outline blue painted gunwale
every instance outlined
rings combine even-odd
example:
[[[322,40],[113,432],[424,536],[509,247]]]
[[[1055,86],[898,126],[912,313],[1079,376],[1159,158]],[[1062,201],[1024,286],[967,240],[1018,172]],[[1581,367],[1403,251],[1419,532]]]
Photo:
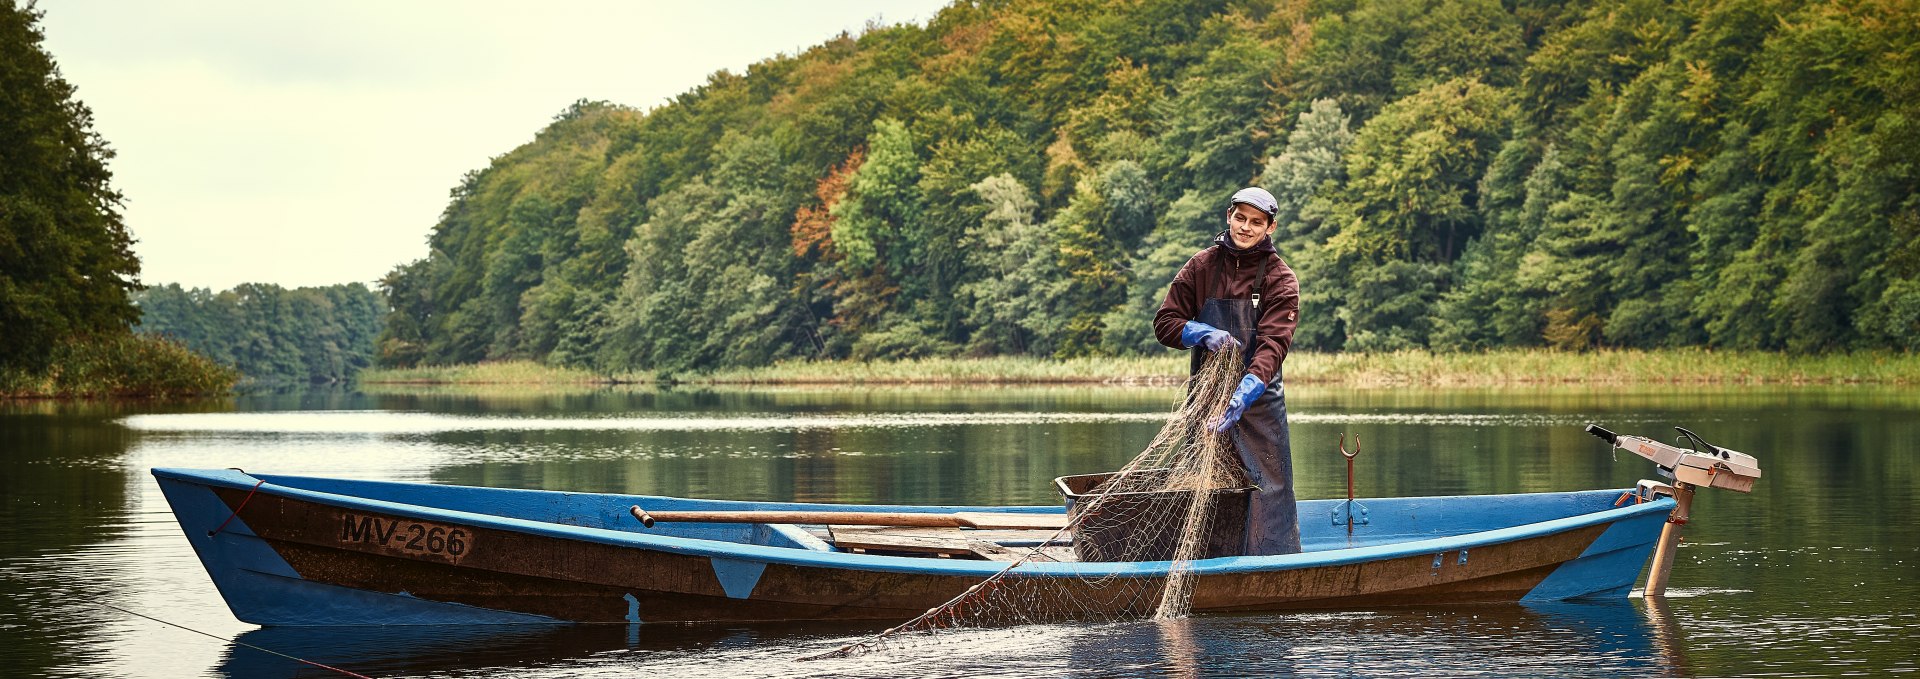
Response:
[[[441,501],[464,498],[463,505],[484,498],[491,507],[522,508],[530,504],[591,501],[603,506],[594,518],[609,519],[605,509],[616,506],[620,515],[630,503],[661,510],[762,510],[948,512],[962,511],[1064,513],[1059,506],[930,506],[752,502],[509,489],[252,474],[231,470],[153,468],[155,477],[211,487],[250,490],[259,482],[258,492],[341,507],[432,521],[450,522],[586,542],[688,555],[805,567],[935,575],[986,576],[1006,568],[1001,562],[898,557],[780,546],[767,546],[639,532],[581,526],[366,497],[314,489],[375,491]],[[1579,506],[1620,496],[1622,489],[1575,492],[1363,500],[1378,523],[1390,503],[1453,509],[1453,521],[1478,520],[1503,524],[1494,529],[1281,556],[1226,557],[1193,562],[1192,571],[1202,575],[1253,573],[1333,566],[1433,554],[1526,540],[1593,526],[1626,522],[1646,528],[1616,542],[1650,543],[1659,523],[1629,519],[1666,514],[1676,505],[1670,498],[1531,522],[1504,517],[1499,511],[1543,504]],[[1105,563],[1024,563],[1018,571],[1032,576],[1125,577],[1163,577],[1169,561]],[[1318,514],[1341,501],[1325,500],[1302,502],[1303,528]],[[1464,502],[1483,503],[1488,509],[1462,511]],[[688,532],[718,524],[683,524]]]

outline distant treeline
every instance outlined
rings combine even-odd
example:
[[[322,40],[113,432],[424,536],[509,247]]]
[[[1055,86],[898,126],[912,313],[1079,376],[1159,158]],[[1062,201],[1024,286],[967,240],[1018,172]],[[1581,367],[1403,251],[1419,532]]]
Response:
[[[142,315],[138,332],[166,336],[253,379],[269,381],[327,382],[344,381],[372,363],[375,345],[387,307],[380,295],[360,283],[289,289],[269,284],[244,284],[216,294],[206,289],[186,289],[176,284],[148,288],[134,296]]]
[[[379,354],[390,366],[519,358],[606,370],[681,370],[756,365],[787,357],[907,357],[944,354],[1074,356],[1153,351],[1148,321],[1173,272],[1223,226],[1224,198],[1246,183],[1266,185],[1282,202],[1277,245],[1303,282],[1299,347],[1334,350],[1708,346],[1793,351],[1920,347],[1920,4],[1903,1],[1292,0],[1253,2],[1011,0],[955,3],[924,26],[877,27],[726,74],[649,111],[583,100],[566,110],[532,140],[464,178],[432,234],[430,257],[395,268],[382,283],[393,306]]]

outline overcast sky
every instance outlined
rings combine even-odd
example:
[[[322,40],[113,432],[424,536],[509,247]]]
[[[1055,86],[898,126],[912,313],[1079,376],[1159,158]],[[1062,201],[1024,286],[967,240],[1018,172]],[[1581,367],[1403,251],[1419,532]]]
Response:
[[[292,287],[372,280],[426,253],[425,239],[461,176],[527,141],[571,102],[588,97],[649,109],[705,81],[716,70],[744,71],[749,64],[783,53],[791,54],[869,22],[925,24],[945,0],[861,0],[642,2],[171,2],[43,0],[45,45],[95,116],[95,128],[116,151],[113,185],[128,198],[122,212],[143,265],[142,282],[225,289],[243,282],[267,282]]]

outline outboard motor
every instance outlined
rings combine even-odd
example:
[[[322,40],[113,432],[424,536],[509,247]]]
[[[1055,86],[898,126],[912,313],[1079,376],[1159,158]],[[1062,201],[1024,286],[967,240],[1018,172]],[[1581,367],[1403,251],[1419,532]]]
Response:
[[[1688,521],[1695,487],[1722,488],[1744,493],[1751,492],[1757,479],[1762,475],[1757,459],[1750,455],[1711,444],[1686,428],[1674,428],[1695,447],[1684,448],[1639,436],[1617,434],[1590,422],[1584,430],[1618,448],[1626,450],[1654,462],[1661,475],[1672,480],[1671,484],[1642,479],[1636,486],[1635,494],[1643,500],[1662,495],[1673,496],[1678,504],[1669,517],[1656,550],[1645,590],[1646,596],[1663,596],[1680,536],[1680,530]]]

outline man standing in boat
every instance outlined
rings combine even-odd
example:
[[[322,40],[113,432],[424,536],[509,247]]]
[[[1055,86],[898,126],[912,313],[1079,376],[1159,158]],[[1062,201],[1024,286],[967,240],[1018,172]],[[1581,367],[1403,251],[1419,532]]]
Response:
[[[1248,513],[1244,546],[1246,555],[1292,554],[1301,550],[1292,476],[1290,446],[1281,370],[1298,320],[1299,298],[1297,278],[1270,241],[1278,204],[1266,189],[1249,187],[1232,194],[1227,215],[1227,229],[1213,237],[1213,245],[1194,255],[1177,274],[1153,322],[1157,340],[1168,347],[1217,351],[1235,343],[1242,348],[1246,372],[1230,401],[1223,419],[1209,425],[1231,436],[1247,479],[1255,487]],[[1197,374],[1205,356],[1195,350],[1191,371]]]

